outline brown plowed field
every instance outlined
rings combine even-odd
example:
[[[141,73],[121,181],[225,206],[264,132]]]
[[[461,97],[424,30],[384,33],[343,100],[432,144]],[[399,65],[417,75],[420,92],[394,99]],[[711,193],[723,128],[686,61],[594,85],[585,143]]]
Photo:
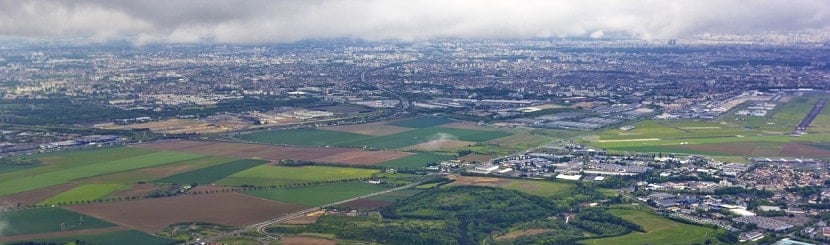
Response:
[[[791,142],[786,144],[782,147],[781,155],[793,157],[808,157],[825,158],[830,157],[830,151],[803,143],[795,142]]]
[[[274,161],[286,159],[300,160],[316,162],[341,163],[355,165],[371,165],[399,158],[410,155],[411,153],[392,151],[366,151],[358,149],[340,148],[314,148],[292,147],[256,144],[220,142],[210,141],[166,141],[135,145],[135,147],[177,151],[194,153],[207,155],[246,158],[264,159]]]
[[[291,236],[289,237],[284,237],[280,239],[281,244],[286,245],[333,245],[337,244],[336,241],[323,238],[314,237],[306,236]]]
[[[234,192],[206,195],[198,195],[152,199],[144,199],[135,201],[106,203],[72,206],[68,209],[112,222],[121,225],[152,233],[161,231],[168,226],[175,223],[200,221],[228,225],[245,225],[252,224],[304,209],[303,206],[270,201]]]
[[[10,205],[15,206],[19,203],[22,205],[32,204],[36,204],[58,194],[73,188],[78,185],[74,183],[67,183],[60,185],[28,191],[14,194],[2,197],[0,197],[0,207],[3,207],[5,205]]]

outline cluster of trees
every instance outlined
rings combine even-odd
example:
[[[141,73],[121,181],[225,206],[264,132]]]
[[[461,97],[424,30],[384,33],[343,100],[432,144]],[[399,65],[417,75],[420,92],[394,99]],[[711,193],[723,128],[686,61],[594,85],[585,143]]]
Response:
[[[771,191],[765,190],[761,190],[754,188],[732,187],[725,187],[723,188],[719,188],[714,190],[714,195],[738,195],[742,194],[745,195],[749,195],[757,198],[764,199],[772,197],[775,194]]]
[[[641,226],[608,213],[606,210],[598,208],[582,209],[574,218],[571,222],[571,224],[584,230],[596,234],[601,237],[616,236],[626,234],[632,231],[637,231],[644,232]]]
[[[40,160],[32,158],[20,157],[0,157],[0,164],[7,165],[31,165],[40,164],[41,162]]]
[[[320,99],[309,97],[291,98],[273,97],[245,97],[241,99],[221,101],[213,107],[171,107],[160,111],[146,110],[125,110],[104,105],[102,101],[86,100],[81,100],[66,98],[34,99],[23,98],[3,101],[1,104],[23,105],[4,110],[2,122],[29,125],[58,125],[80,123],[98,122],[104,120],[131,118],[147,116],[159,118],[173,117],[179,115],[211,115],[223,112],[241,112],[254,110],[267,111],[277,107],[286,106],[298,106],[321,105]]]

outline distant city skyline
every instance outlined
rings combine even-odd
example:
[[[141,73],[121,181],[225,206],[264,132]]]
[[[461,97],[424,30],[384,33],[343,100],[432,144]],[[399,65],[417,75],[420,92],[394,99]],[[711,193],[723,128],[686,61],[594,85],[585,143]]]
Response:
[[[374,41],[384,40],[415,41],[446,38],[475,39],[512,39],[578,37],[590,38],[625,37],[647,40],[685,38],[708,34],[758,34],[774,32],[827,32],[830,28],[830,1],[814,0],[775,1],[771,0],[742,1],[738,0],[669,1],[647,0],[619,1],[582,1],[416,0],[412,1],[370,0],[254,1],[91,1],[22,1],[2,0],[0,4],[0,37],[49,39],[66,38],[82,38],[97,42],[124,40],[140,45],[150,43],[196,43],[203,42],[226,43],[280,43],[311,39],[350,38]]]

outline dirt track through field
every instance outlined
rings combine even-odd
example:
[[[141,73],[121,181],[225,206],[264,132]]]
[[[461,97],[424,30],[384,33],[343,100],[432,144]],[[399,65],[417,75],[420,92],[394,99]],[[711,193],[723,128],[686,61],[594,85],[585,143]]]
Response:
[[[136,147],[177,151],[218,156],[261,159],[276,161],[287,159],[299,160],[316,162],[339,163],[354,165],[371,165],[411,155],[411,153],[392,151],[366,151],[358,149],[342,148],[313,148],[278,146],[260,144],[236,143],[209,141],[166,141],[135,145],[133,146]]]

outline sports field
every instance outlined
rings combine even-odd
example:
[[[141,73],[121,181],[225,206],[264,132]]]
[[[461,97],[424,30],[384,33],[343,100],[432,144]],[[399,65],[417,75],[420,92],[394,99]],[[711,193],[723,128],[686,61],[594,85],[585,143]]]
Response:
[[[624,219],[635,223],[643,227],[646,232],[634,232],[621,236],[598,239],[586,240],[582,241],[583,244],[683,244],[704,244],[707,239],[715,240],[717,230],[701,226],[679,223],[646,211],[630,209],[611,209],[609,212]]]
[[[231,175],[226,178],[217,181],[217,184],[232,186],[252,185],[255,186],[276,186],[320,182],[367,178],[381,171],[373,169],[350,168],[325,166],[308,166],[294,167],[271,165],[260,165]]]
[[[248,194],[263,198],[287,203],[298,204],[308,206],[317,206],[351,198],[384,190],[389,188],[384,186],[359,182],[347,182],[340,183],[320,185],[296,188],[276,189],[256,190],[247,192]]]
[[[128,148],[115,148],[95,151],[82,151],[59,154],[43,158],[46,166],[27,169],[8,173],[0,174],[0,196],[41,188],[62,184],[72,180],[105,174],[131,170],[193,159],[200,157],[200,155],[187,153]]]

